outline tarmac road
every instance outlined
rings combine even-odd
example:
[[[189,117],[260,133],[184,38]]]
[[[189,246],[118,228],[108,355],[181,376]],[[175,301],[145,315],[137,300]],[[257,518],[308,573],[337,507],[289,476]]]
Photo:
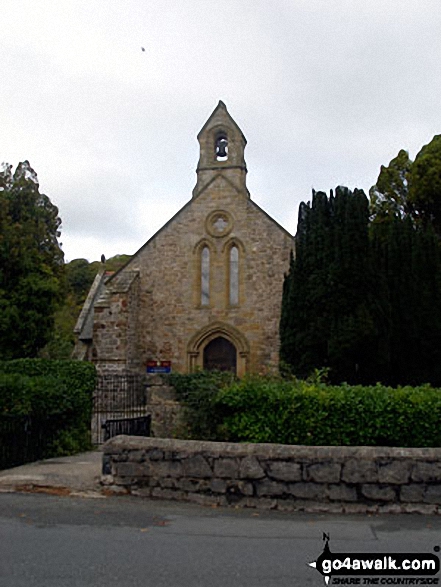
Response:
[[[0,587],[7,587],[226,587],[267,587],[318,586],[325,585],[321,575],[306,564],[317,558],[323,549],[322,533],[330,534],[330,548],[336,552],[434,552],[434,547],[441,544],[441,517],[416,515],[346,516],[278,513],[203,507],[127,497],[88,498],[66,497],[43,494],[3,493],[0,497]]]

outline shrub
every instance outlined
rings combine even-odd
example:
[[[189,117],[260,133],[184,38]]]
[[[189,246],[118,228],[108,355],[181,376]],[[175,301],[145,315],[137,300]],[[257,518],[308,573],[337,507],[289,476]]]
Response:
[[[216,410],[222,414],[222,430],[224,438],[231,441],[264,442],[311,445],[391,446],[410,447],[441,446],[441,391],[428,386],[389,388],[378,385],[370,387],[342,385],[334,386],[297,380],[284,381],[254,377],[249,377],[220,391],[216,398]]]
[[[379,385],[369,387],[344,385],[338,386],[326,385],[319,374],[311,380],[283,379],[275,377],[249,376],[241,380],[234,379],[231,374],[199,372],[191,375],[173,375],[169,379],[185,409],[186,436],[194,439],[273,443],[305,445],[388,446],[410,447],[441,446],[441,390],[429,386],[389,388]]]
[[[222,416],[216,408],[216,399],[220,390],[235,380],[234,376],[230,372],[200,371],[194,373],[185,375],[174,373],[169,376],[169,381],[175,389],[178,400],[182,403],[184,410],[183,416],[184,420],[184,429],[179,432],[181,436],[192,439],[219,440],[218,428],[221,423]]]
[[[11,361],[0,361],[0,416],[27,416],[36,421],[43,423],[47,436],[45,443],[47,447],[44,457],[69,454],[90,448],[90,427],[92,408],[92,400],[96,379],[95,367],[89,363],[73,361],[54,361],[39,359],[19,359]]]

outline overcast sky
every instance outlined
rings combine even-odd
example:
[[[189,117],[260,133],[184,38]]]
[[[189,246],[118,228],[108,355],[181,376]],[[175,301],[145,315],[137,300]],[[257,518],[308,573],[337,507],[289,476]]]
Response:
[[[121,253],[132,254],[191,198],[199,152],[196,136],[221,98],[247,138],[248,187],[253,199],[289,231],[295,234],[299,202],[310,200],[311,188],[328,191],[339,184],[368,190],[376,180],[381,164],[386,164],[404,147],[413,159],[421,147],[441,132],[441,2],[437,0],[1,0],[0,160],[14,165],[27,158],[38,174],[41,188],[58,207],[62,221],[62,241],[67,261],[81,256],[91,261]]]

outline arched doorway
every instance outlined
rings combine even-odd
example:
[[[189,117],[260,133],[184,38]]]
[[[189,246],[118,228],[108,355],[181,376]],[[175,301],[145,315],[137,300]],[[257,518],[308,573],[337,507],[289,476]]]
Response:
[[[222,336],[218,336],[209,342],[205,347],[203,351],[203,368],[206,370],[230,371],[236,374],[237,368],[237,354],[236,347],[228,340]]]
[[[243,333],[233,326],[219,321],[210,323],[195,333],[189,341],[187,347],[187,369],[190,373],[200,369],[215,369],[223,368],[219,364],[226,365],[228,370],[234,371],[239,377],[243,377],[247,373],[250,353],[249,344]],[[210,364],[216,366],[211,367]],[[225,354],[224,358],[221,357]]]

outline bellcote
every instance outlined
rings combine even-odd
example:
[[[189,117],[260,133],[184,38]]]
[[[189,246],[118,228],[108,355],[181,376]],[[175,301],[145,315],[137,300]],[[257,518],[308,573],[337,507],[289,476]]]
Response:
[[[230,181],[238,191],[249,197],[248,191],[246,187],[246,176],[247,170],[244,155],[246,140],[241,130],[228,112],[224,103],[221,100],[197,136],[200,146],[200,156],[197,168],[197,183],[193,191],[193,198],[197,197],[214,178],[220,175]]]

